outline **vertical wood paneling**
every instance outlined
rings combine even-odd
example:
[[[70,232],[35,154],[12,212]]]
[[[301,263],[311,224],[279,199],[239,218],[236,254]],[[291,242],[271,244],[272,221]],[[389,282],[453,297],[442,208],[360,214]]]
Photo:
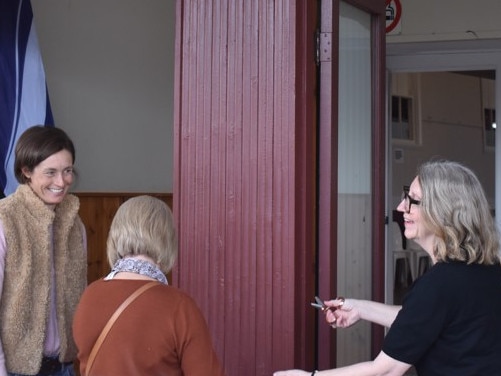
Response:
[[[340,193],[338,200],[338,229],[339,241],[338,248],[344,252],[338,252],[338,288],[345,296],[357,297],[363,299],[371,299],[372,274],[371,269],[371,257],[367,253],[367,249],[371,249],[371,232],[372,222],[370,213],[371,207],[371,194],[346,194]],[[346,330],[337,331],[337,367],[343,366],[371,359],[370,347],[371,327],[367,321]],[[353,229],[356,229],[357,236],[353,237]]]
[[[228,28],[223,25],[229,25],[231,21],[228,17],[227,1],[212,2],[210,11],[206,9],[207,19],[207,26],[212,25],[213,33],[206,33],[210,35],[207,45],[206,57],[211,63],[210,71],[207,75],[207,88],[209,92],[207,105],[212,115],[207,116],[209,123],[205,125],[211,137],[210,150],[210,181],[209,185],[210,199],[209,203],[216,205],[209,209],[209,224],[208,232],[210,236],[209,253],[211,260],[209,266],[212,271],[211,286],[209,293],[210,299],[214,302],[211,307],[212,315],[210,325],[214,328],[216,333],[222,333],[224,336],[218,336],[217,345],[222,348],[226,348],[225,344],[226,340],[225,320],[221,320],[225,315],[225,288],[226,284],[225,273],[225,259],[227,246],[226,241],[226,233],[224,224],[227,219],[227,205],[226,198],[228,194],[226,184],[230,180],[226,177],[230,170],[226,166],[226,156],[228,152],[228,146],[233,144],[231,140],[226,138],[230,132],[230,125],[225,121],[226,117],[227,83],[227,68],[228,50],[225,45],[228,38]],[[208,7],[210,2],[206,2]]]
[[[106,243],[111,223],[117,209],[124,200],[123,196],[115,195],[106,197],[106,194],[94,195],[85,195],[77,194],[80,200],[80,205],[79,214],[85,226],[87,235],[88,265],[88,282],[96,280],[105,276],[110,269],[108,263],[106,252]]]
[[[270,374],[276,369],[297,365],[312,368],[312,337],[307,335],[305,311],[313,294],[313,278],[314,230],[306,232],[305,223],[314,224],[314,195],[305,196],[315,190],[315,179],[307,179],[304,170],[315,171],[314,160],[305,156],[311,151],[311,137],[297,138],[314,131],[314,103],[305,108],[306,97],[301,91],[315,82],[298,79],[298,71],[303,76],[308,64],[314,68],[313,56],[306,62],[303,55],[307,49],[310,55],[312,39],[298,38],[297,26],[305,27],[305,14],[298,14],[295,0],[274,1],[266,0],[179,0],[176,57],[175,152],[175,213],[179,229],[180,252],[174,282],[193,296],[206,316],[218,353],[229,375],[249,376]],[[302,355],[295,360],[295,352]]]
[[[259,1],[258,34],[258,46],[257,51],[259,58],[258,74],[259,78],[258,95],[258,104],[256,108],[258,125],[257,132],[254,136],[257,140],[257,191],[260,196],[261,205],[257,206],[257,247],[256,251],[257,261],[256,279],[260,282],[256,284],[258,300],[257,311],[256,333],[272,333],[269,323],[271,316],[268,312],[273,308],[272,293],[272,287],[270,283],[268,268],[272,266],[268,259],[272,251],[271,247],[272,211],[273,207],[272,196],[272,179],[270,178],[272,158],[271,153],[272,134],[273,128],[273,88],[274,78],[273,43],[275,38],[273,27],[273,2],[265,1]],[[256,357],[256,374],[260,374],[259,369],[267,364],[267,352],[257,348]]]
[[[227,90],[226,100],[220,103],[222,113],[226,112],[226,121],[228,129],[228,147],[226,157],[228,179],[226,183],[227,214],[225,228],[227,239],[228,250],[235,250],[227,254],[225,266],[230,283],[225,285],[228,292],[226,310],[237,318],[250,317],[244,313],[249,311],[249,304],[254,301],[249,293],[250,279],[248,270],[253,268],[253,263],[246,260],[247,253],[237,251],[246,248],[240,242],[242,218],[244,213],[242,201],[242,185],[244,170],[242,166],[244,144],[242,130],[242,86],[243,23],[243,6],[239,1],[238,3],[230,1],[227,5],[228,9],[227,17],[218,26],[221,30],[227,32],[228,48],[226,59],[220,59],[221,66],[227,69],[227,80],[225,79]],[[229,349],[242,348],[246,346],[243,336],[248,336],[251,341],[254,333],[249,329],[254,327],[254,323],[250,320],[229,320],[225,334],[225,347]],[[245,365],[254,358],[254,348],[247,347],[249,352],[241,356],[241,361],[233,366],[236,373],[245,373],[244,369]],[[225,365],[231,362],[232,351],[225,351]],[[232,333],[241,333],[242,336],[234,336]],[[221,12],[224,12],[224,6],[221,6]],[[225,29],[225,21],[229,27]]]

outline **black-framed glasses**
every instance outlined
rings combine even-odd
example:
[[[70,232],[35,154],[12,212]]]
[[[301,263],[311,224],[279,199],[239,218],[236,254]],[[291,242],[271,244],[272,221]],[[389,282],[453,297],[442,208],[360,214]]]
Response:
[[[404,185],[402,194],[401,199],[405,204],[405,209],[406,213],[410,213],[411,207],[413,204],[418,205],[422,204],[420,200],[413,199],[413,198],[409,196],[409,186],[405,186]]]

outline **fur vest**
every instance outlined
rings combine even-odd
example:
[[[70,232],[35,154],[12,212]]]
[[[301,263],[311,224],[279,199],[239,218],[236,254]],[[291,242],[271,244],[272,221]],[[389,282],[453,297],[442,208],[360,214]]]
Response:
[[[56,307],[60,342],[60,362],[74,361],[77,353],[71,330],[73,315],[81,295],[87,283],[87,256],[84,247],[85,230],[78,214],[79,206],[78,198],[69,194],[51,211],[28,185],[20,185],[14,193],[0,201],[0,217],[4,230],[7,248],[4,271],[4,281],[0,307],[0,334],[8,372],[25,374],[29,375],[38,373],[41,364],[49,308],[52,263],[55,270],[56,297],[57,303]]]

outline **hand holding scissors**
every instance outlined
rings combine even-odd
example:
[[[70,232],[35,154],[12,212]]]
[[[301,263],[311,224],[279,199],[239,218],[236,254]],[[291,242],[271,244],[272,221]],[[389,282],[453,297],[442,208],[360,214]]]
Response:
[[[325,304],[322,299],[321,299],[317,296],[315,296],[315,303],[312,302],[311,305],[315,308],[320,310],[325,313],[326,311],[330,309],[334,310],[337,308],[335,307],[330,307],[326,305]]]
[[[311,305],[315,308],[320,310],[326,314],[327,314],[328,311],[332,312],[327,316],[335,317],[333,321],[328,321],[328,317],[326,317],[326,319],[331,326],[335,328],[336,320],[336,316],[332,313],[343,306],[345,299],[346,298],[341,297],[337,297],[336,300],[340,300],[340,304],[336,306],[328,306],[317,296],[315,296],[315,303],[312,302]]]

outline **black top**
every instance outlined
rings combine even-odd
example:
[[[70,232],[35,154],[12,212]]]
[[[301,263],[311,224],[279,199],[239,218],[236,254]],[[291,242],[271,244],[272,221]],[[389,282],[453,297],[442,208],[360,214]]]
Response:
[[[402,308],[384,340],[383,351],[392,358],[415,366],[420,376],[431,376],[435,375],[474,376],[501,375],[501,266],[468,265],[460,262],[442,262],[434,265],[429,271],[416,281],[404,298]]]

